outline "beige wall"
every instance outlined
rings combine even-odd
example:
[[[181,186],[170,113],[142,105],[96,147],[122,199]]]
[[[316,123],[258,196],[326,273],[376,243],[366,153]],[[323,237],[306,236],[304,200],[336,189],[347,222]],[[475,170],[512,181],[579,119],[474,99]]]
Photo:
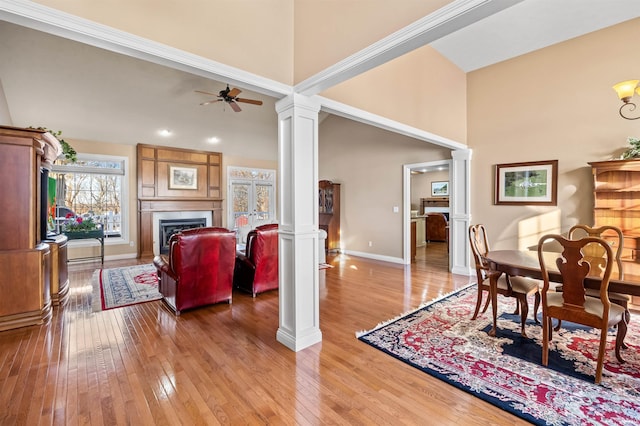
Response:
[[[640,77],[640,57],[629,43],[640,38],[640,18],[473,72],[468,75],[468,144],[473,149],[472,170],[472,223],[485,223],[490,233],[493,249],[534,246],[542,232],[564,232],[575,223],[592,224],[593,196],[589,162],[606,160],[619,155],[627,145],[626,137],[640,134],[640,121],[627,121],[618,116],[618,109],[621,104],[611,86],[622,80]],[[493,206],[493,166],[498,163],[559,159],[558,207],[510,206]]]
[[[129,0],[125,1],[105,0],[96,2],[83,0],[34,0],[38,3],[96,22],[244,70],[287,84],[293,84],[293,0],[230,1],[222,0],[192,0],[187,3],[173,0]]]
[[[429,46],[425,46],[325,91],[321,95],[350,105],[462,143],[466,143],[467,129],[466,74]]]
[[[35,0],[37,3],[207,58],[287,84],[295,84],[317,73],[451,2],[453,0],[403,0],[392,2],[385,0],[368,0],[366,4],[358,0],[268,0],[254,1],[192,0],[187,8],[183,3],[172,0],[157,0],[150,2],[143,0],[88,2],[84,0]]]
[[[368,0],[364,2],[360,0],[294,0],[294,20],[295,24],[294,35],[295,42],[294,51],[294,81],[298,83],[395,32],[451,2],[451,0],[433,0],[429,1],[417,0]]]
[[[341,242],[344,249],[348,250],[398,258],[402,258],[403,224],[403,165],[447,159],[451,158],[450,151],[427,143],[335,116],[329,116],[319,127],[319,180],[326,179],[341,184]],[[399,213],[392,212],[394,205],[399,207]],[[373,241],[373,247],[368,247],[368,241]]]
[[[421,198],[431,198],[431,183],[438,181],[449,181],[449,170],[444,170],[442,171],[436,171],[413,175],[411,177],[411,210],[420,210],[421,204]],[[423,214],[425,212],[420,211],[419,214]]]

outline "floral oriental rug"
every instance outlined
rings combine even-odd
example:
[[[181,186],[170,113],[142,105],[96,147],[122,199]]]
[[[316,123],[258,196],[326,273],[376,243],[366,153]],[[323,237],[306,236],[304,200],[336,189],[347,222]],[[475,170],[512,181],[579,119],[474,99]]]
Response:
[[[560,332],[554,332],[550,347],[548,368],[541,365],[541,327],[530,318],[526,326],[527,339],[519,334],[519,316],[507,314],[514,311],[516,299],[499,297],[498,335],[494,338],[487,334],[491,326],[490,309],[474,321],[470,320],[476,300],[476,287],[473,285],[382,324],[370,331],[356,334],[360,340],[422,371],[535,424],[546,425],[640,425],[640,317],[632,316],[625,342],[629,348],[621,354],[627,363],[619,364],[615,357],[613,347],[615,331],[610,331],[602,381],[598,386],[594,382],[599,331],[565,322]]]
[[[94,312],[161,299],[162,295],[158,292],[158,281],[157,270],[153,264],[145,264],[126,267],[96,270],[92,278],[92,307]]]

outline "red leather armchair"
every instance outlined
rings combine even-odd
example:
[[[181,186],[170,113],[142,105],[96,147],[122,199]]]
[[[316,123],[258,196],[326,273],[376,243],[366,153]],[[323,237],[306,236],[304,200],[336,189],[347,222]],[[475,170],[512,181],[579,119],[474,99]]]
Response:
[[[185,230],[175,234],[169,240],[170,250],[168,256],[161,255],[154,258],[153,262],[158,270],[159,281],[159,290],[163,297],[163,301],[178,315],[184,310],[225,301],[231,303],[235,257],[235,233],[224,228],[208,227]]]
[[[236,261],[234,277],[234,286],[244,291],[251,293],[254,297],[259,293],[278,288],[278,224],[261,225],[248,233],[247,237],[246,250],[244,254],[240,253],[236,254]]]

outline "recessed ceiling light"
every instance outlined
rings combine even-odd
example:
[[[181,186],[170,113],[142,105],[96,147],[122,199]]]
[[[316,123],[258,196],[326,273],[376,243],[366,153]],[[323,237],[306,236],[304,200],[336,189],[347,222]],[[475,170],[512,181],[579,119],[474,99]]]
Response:
[[[220,138],[214,136],[212,137],[207,138],[207,142],[211,143],[212,144],[216,144],[220,142]]]
[[[171,136],[172,132],[170,130],[166,129],[161,129],[163,130],[159,130],[158,132],[160,136],[167,137]]]

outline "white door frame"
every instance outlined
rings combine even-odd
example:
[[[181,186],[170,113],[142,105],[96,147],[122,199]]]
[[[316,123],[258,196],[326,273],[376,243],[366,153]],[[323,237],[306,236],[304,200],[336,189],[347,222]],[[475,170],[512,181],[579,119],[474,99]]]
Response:
[[[431,168],[441,166],[447,166],[449,175],[448,181],[450,181],[449,188],[453,188],[452,174],[451,170],[452,166],[452,160],[440,160],[436,161],[408,164],[403,165],[403,241],[403,264],[411,264],[411,230],[410,223],[411,219],[410,215],[411,209],[411,169],[422,168]],[[454,198],[449,196],[449,212],[453,211],[453,206]],[[450,241],[451,246],[449,252],[449,265],[451,265],[451,254],[455,248]]]

